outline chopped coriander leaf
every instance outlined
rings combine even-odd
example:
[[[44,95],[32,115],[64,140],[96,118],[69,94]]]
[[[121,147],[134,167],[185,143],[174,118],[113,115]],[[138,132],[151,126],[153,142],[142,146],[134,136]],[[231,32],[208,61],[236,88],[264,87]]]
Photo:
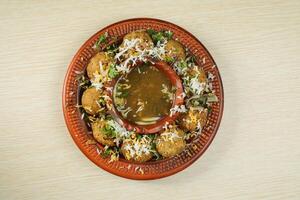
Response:
[[[166,55],[165,60],[166,62],[171,63],[175,61],[175,59],[171,57],[167,56]]]
[[[138,140],[140,140],[142,137],[142,135],[140,134],[138,134],[136,135]]]
[[[191,65],[195,64],[196,60],[195,56],[191,56],[187,57],[188,58],[184,61],[189,65],[190,64],[193,64]]]
[[[207,96],[201,96],[198,100],[198,105],[200,105],[204,107],[206,107],[207,101]]]
[[[188,65],[186,61],[182,60],[179,62],[179,67],[184,68],[186,68]]]
[[[86,75],[80,74],[82,75],[77,75],[76,79],[78,83],[81,88],[86,89],[89,87],[90,83],[89,79],[84,76]]]
[[[110,115],[106,115],[105,119],[108,120],[113,120],[113,117]]]
[[[108,54],[112,54],[115,55],[115,54],[118,50],[118,46],[114,43],[106,47],[107,52]]]
[[[100,44],[105,43],[108,36],[108,34],[106,31],[105,34],[99,36],[99,37],[95,44],[97,48],[98,47],[99,49],[100,45]]]
[[[164,35],[168,40],[172,39],[173,33],[173,31],[172,33],[169,29],[168,31],[164,31]]]
[[[155,30],[151,29],[147,29],[146,31],[151,37],[152,35],[157,33]]]
[[[101,35],[98,40],[99,45],[100,44],[105,42],[106,40],[106,39],[105,35]]]
[[[207,102],[218,102],[218,99],[216,95],[211,93],[207,95]]]
[[[107,46],[106,49],[106,50],[110,51],[114,51],[118,50],[118,45],[117,47],[116,43],[114,43],[112,44]]]
[[[194,99],[191,101],[192,105],[197,106],[207,107],[207,103],[211,103],[219,101],[218,100],[217,96],[214,94],[210,93],[199,97],[199,98]]]
[[[159,41],[165,40],[164,39],[164,37],[162,32],[158,32],[158,33],[152,35],[152,38],[155,44],[156,43]]]
[[[151,144],[151,149],[156,150],[156,144],[157,143],[153,142]]]
[[[187,79],[183,79],[183,83],[184,85],[188,85],[188,80]]]
[[[128,96],[129,94],[130,93],[126,90],[121,90],[123,91],[118,92],[117,97],[123,98]]]
[[[195,62],[196,60],[195,56],[189,56],[188,58],[187,56],[186,62]]]
[[[159,32],[152,29],[148,29],[147,32],[151,37],[153,41],[155,44],[159,41],[162,41],[166,39],[163,32]]]
[[[116,77],[116,75],[117,77],[119,73],[118,72],[115,67],[115,65],[110,65],[110,67],[108,73],[109,78],[113,78],[112,79]]]
[[[212,111],[212,107],[208,107],[207,110],[208,108],[208,113],[211,113]]]
[[[163,158],[162,157],[157,151],[153,151],[154,158],[155,160],[159,160]]]
[[[104,151],[102,151],[100,155],[105,158],[109,156],[113,153],[113,150],[109,148]]]
[[[116,133],[114,128],[107,124],[106,124],[104,128],[102,130],[106,136],[111,137],[109,138],[113,138],[116,137]]]
[[[148,136],[152,141],[155,137],[155,135],[153,134],[149,134]]]
[[[99,98],[98,102],[100,105],[105,105],[106,103],[105,99],[102,97],[100,97],[100,100]]]
[[[156,148],[156,144],[157,143],[153,142],[151,144],[151,149],[152,151],[151,152],[153,153],[155,161],[156,160],[158,160],[162,158],[162,156],[157,152]]]

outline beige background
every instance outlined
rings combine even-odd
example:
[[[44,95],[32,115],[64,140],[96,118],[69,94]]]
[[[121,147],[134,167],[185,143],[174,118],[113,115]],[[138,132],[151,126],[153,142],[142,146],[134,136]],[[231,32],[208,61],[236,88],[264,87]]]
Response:
[[[269,1],[174,1],[82,1],[39,1],[0,1],[0,64],[1,68],[0,79],[0,199],[146,199],[300,199],[300,43],[300,1],[295,0]],[[145,16],[164,19],[177,24],[188,30],[200,39],[212,54],[219,67],[223,79],[225,94],[225,111],[217,137],[203,157],[185,171],[171,177],[154,181],[133,181],[117,177],[100,169],[88,160],[74,144],[65,126],[61,106],[61,95],[64,76],[68,65],[78,48],[94,33],[103,27],[117,21],[128,18]]]

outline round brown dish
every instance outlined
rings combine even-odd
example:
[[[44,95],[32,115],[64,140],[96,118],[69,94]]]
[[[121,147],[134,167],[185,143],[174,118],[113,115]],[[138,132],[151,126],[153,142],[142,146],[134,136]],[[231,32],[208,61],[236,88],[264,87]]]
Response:
[[[63,107],[65,119],[70,133],[75,142],[84,154],[97,165],[106,170],[114,174],[124,177],[134,179],[152,179],[164,177],[175,173],[184,169],[196,160],[208,147],[215,135],[219,126],[222,117],[224,96],[221,79],[217,68],[212,58],[206,49],[196,38],[186,31],[176,25],[161,20],[140,18],[122,21],[111,25],[103,29],[90,38],[79,50],[73,59],[68,69],[64,85],[63,96]],[[89,64],[91,59],[96,55],[98,51],[95,47],[102,49],[108,48],[108,45],[114,44],[127,34],[136,31],[137,33],[127,36],[131,39],[138,37],[142,37],[143,43],[140,44],[139,49],[151,49],[154,45],[146,35],[139,30],[148,30],[149,29],[156,31],[168,30],[173,33],[172,39],[167,48],[167,54],[163,59],[170,63],[174,59],[186,59],[186,55],[181,52],[184,46],[196,60],[194,62],[202,69],[196,69],[196,67],[190,67],[186,73],[193,77],[195,70],[200,74],[192,78],[194,82],[201,83],[203,76],[203,72],[209,75],[210,82],[203,83],[203,88],[207,83],[214,92],[214,97],[219,101],[211,103],[209,110],[204,108],[198,111],[202,113],[210,112],[203,121],[203,114],[199,115],[201,118],[198,124],[205,120],[205,124],[198,136],[191,134],[183,140],[175,139],[178,144],[178,150],[170,149],[171,145],[164,140],[171,135],[166,131],[175,129],[169,127],[165,131],[158,133],[162,136],[156,141],[159,142],[159,149],[166,158],[158,160],[154,160],[152,154],[141,154],[134,158],[134,154],[130,154],[131,148],[136,143],[141,143],[145,146],[150,145],[148,136],[140,136],[135,134],[130,138],[124,139],[121,143],[121,153],[124,153],[126,159],[119,156],[114,149],[108,149],[109,157],[102,154],[107,152],[107,148],[100,144],[104,140],[110,144],[110,138],[103,137],[98,131],[95,139],[91,133],[90,124],[84,122],[85,117],[93,118],[83,114],[80,107],[81,103],[82,91],[80,88],[80,84],[85,87],[84,83],[86,78],[80,75],[81,82],[77,81],[78,75],[84,72]],[[103,113],[102,106],[108,107],[114,107],[113,101],[107,101],[105,105],[94,106],[96,114]],[[187,116],[180,117],[178,120],[185,119],[193,119],[198,116],[193,109],[193,112],[189,112]],[[106,34],[111,36],[108,42],[102,45],[100,41]],[[194,124],[180,123],[186,129],[194,128]],[[137,53],[131,50],[124,57],[129,57]],[[195,97],[184,100],[185,102],[194,103]],[[179,131],[175,138],[182,138],[182,131]],[[103,85],[109,85],[109,81],[103,81]],[[114,124],[113,119],[106,123]],[[112,60],[108,58],[105,58],[108,63]],[[103,122],[99,122],[99,126],[102,126]],[[89,69],[94,70],[94,65]],[[99,119],[92,119],[98,122]],[[90,73],[91,78],[94,73]],[[193,91],[192,92],[197,93],[200,91]],[[120,123],[115,125],[120,127]],[[193,89],[197,90],[197,86]],[[185,148],[180,146],[185,145]]]

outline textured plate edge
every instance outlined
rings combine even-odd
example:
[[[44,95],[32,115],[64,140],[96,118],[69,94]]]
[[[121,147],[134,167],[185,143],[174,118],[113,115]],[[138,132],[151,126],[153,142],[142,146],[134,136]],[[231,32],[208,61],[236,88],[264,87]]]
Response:
[[[219,129],[222,120],[224,109],[224,92],[222,79],[218,68],[215,61],[205,46],[192,34],[183,28],[171,22],[159,19],[151,18],[130,18],[113,23],[105,27],[98,31],[86,40],[77,51],[75,55],[72,58],[65,75],[62,93],[62,103],[64,118],[70,135],[77,146],[80,150],[85,156],[99,167],[103,169],[111,174],[128,179],[135,180],[151,180],[158,179],[170,176],[182,171],[187,168],[202,156],[206,151],[211,144],[217,133]],[[204,149],[199,154],[178,168],[176,168],[161,174],[151,175],[149,176],[132,174],[128,176],[125,175],[116,171],[115,172],[111,172],[109,167],[105,167],[105,165],[99,165],[96,159],[88,153],[84,147],[79,143],[78,139],[74,137],[74,136],[71,132],[72,127],[67,123],[66,99],[66,86],[67,78],[71,72],[71,67],[74,63],[77,60],[75,59],[90,41],[97,36],[106,29],[121,23],[128,22],[139,21],[141,20],[146,20],[164,23],[170,24],[174,26],[182,31],[186,34],[193,38],[201,45],[216,67],[217,72],[220,80],[220,88],[221,100],[219,103],[220,113],[217,122],[216,127],[214,132],[205,145],[202,149]]]

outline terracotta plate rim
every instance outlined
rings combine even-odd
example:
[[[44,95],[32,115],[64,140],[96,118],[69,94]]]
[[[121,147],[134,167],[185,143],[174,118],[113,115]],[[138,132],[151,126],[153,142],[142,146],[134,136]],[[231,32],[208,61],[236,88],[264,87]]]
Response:
[[[67,126],[70,135],[75,143],[81,151],[85,156],[99,167],[112,174],[125,178],[135,180],[151,180],[158,179],[170,176],[179,172],[185,169],[195,162],[208,148],[212,142],[217,133],[221,123],[224,109],[224,91],[223,86],[222,79],[215,61],[207,49],[194,35],[187,31],[183,28],[173,23],[164,20],[152,18],[131,18],[116,22],[105,27],[98,31],[89,38],[77,51],[69,65],[65,76],[64,81],[62,93],[62,105],[65,122]],[[219,117],[218,117],[215,129],[210,137],[203,147],[200,153],[199,153],[187,162],[179,167],[163,173],[161,174],[157,174],[149,176],[143,176],[132,174],[127,173],[122,173],[118,171],[114,171],[109,167],[104,164],[100,165],[97,161],[94,156],[89,153],[84,145],[81,144],[78,138],[76,138],[72,132],[72,128],[70,122],[69,124],[68,119],[66,105],[66,92],[67,80],[70,75],[71,71],[71,66],[75,64],[76,59],[80,54],[81,52],[91,40],[105,30],[113,26],[127,22],[141,21],[148,20],[161,23],[168,24],[175,27],[191,37],[198,43],[199,43],[204,50],[207,56],[211,59],[215,66],[216,73],[218,74],[219,79],[221,99],[219,101]],[[169,159],[165,159],[157,162],[162,162]],[[147,165],[147,163],[143,163],[140,165]],[[139,164],[137,163],[131,163],[134,164]]]

